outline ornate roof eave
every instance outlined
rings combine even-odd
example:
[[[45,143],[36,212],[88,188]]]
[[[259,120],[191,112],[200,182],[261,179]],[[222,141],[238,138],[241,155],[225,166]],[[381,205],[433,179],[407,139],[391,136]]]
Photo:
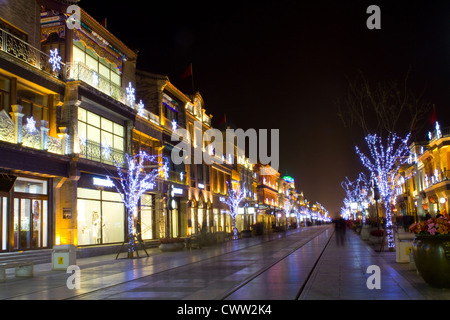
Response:
[[[37,3],[50,9],[54,10],[58,12],[66,12],[68,6],[77,4],[81,1],[79,0],[37,0]]]
[[[163,89],[168,89],[169,91],[177,96],[177,98],[181,99],[184,103],[191,102],[191,100],[188,96],[183,93],[177,88],[168,80],[166,80],[166,83],[162,86],[161,91],[165,90]]]
[[[126,55],[129,60],[137,60],[137,53],[128,47],[120,40],[110,32],[103,26],[92,17],[85,11],[80,7],[81,13],[81,18],[83,23],[84,23],[93,29],[103,38],[116,48]]]

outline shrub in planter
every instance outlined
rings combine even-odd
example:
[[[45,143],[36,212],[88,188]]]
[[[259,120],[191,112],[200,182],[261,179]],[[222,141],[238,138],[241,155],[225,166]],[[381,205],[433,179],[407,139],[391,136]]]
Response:
[[[184,243],[184,239],[180,238],[162,238],[159,240],[159,244],[169,244],[180,243]]]
[[[184,240],[185,239],[179,238],[163,238],[159,240],[159,249],[163,251],[175,251],[183,249],[185,245]]]

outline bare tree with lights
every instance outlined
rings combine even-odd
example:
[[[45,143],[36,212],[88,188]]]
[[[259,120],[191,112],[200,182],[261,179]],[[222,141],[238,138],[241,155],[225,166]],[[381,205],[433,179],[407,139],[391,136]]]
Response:
[[[137,216],[138,204],[143,194],[149,190],[154,188],[158,176],[167,176],[167,162],[161,163],[158,161],[162,158],[158,155],[152,156],[142,151],[133,156],[126,154],[124,163],[120,164],[115,161],[116,168],[119,178],[119,182],[113,182],[124,203],[127,213],[127,228],[128,250],[128,257],[132,258],[136,249],[136,241],[137,235],[134,221]]]
[[[342,101],[338,101],[338,114],[342,121],[345,127],[351,129],[356,126],[362,129],[364,137],[370,134],[377,134],[380,138],[395,132],[401,135],[414,134],[422,129],[423,123],[420,122],[431,110],[432,104],[424,99],[424,89],[420,94],[416,95],[410,88],[408,83],[409,79],[409,70],[403,80],[380,81],[376,83],[372,83],[367,80],[361,71],[360,71],[354,81],[349,81],[347,95]]]
[[[346,193],[346,198],[344,199],[344,203],[347,208],[351,206],[351,203],[361,203],[366,198],[368,191],[368,181],[366,176],[364,173],[360,173],[355,181],[350,181],[347,176],[344,181],[340,182],[342,187]],[[363,216],[363,224],[364,222],[364,214]]]
[[[284,203],[284,209],[286,218],[287,228],[289,228],[289,219],[291,212],[293,209],[295,205],[293,198],[292,200],[292,195],[289,195],[288,199]]]
[[[393,226],[391,212],[391,203],[393,196],[392,189],[388,189],[394,182],[395,175],[399,168],[398,164],[403,162],[409,152],[407,143],[412,133],[416,134],[419,128],[420,120],[431,110],[431,103],[424,101],[424,91],[417,96],[408,86],[409,71],[403,81],[387,81],[370,84],[360,71],[354,82],[349,82],[349,89],[348,94],[339,108],[339,115],[346,127],[351,128],[356,125],[363,130],[369,153],[365,154],[356,146],[356,151],[365,167],[370,171],[371,177],[375,182],[382,196],[384,205],[386,209],[386,223],[388,243],[388,248],[393,248],[394,244],[392,230]],[[406,138],[398,137],[398,132]]]
[[[225,202],[228,206],[230,210],[230,215],[232,219],[233,227],[233,237],[235,240],[238,239],[238,231],[236,227],[236,216],[238,213],[238,209],[239,209],[242,202],[245,198],[247,193],[245,187],[245,183],[241,186],[243,187],[238,187],[234,190],[232,186],[231,187],[227,180],[228,188],[228,196]]]
[[[386,217],[386,234],[388,242],[388,248],[392,248],[395,246],[393,234],[392,211],[392,204],[395,194],[395,178],[398,173],[400,166],[407,161],[410,151],[407,144],[408,143],[409,135],[403,140],[394,134],[390,134],[387,140],[387,145],[385,146],[382,139],[376,135],[368,135],[366,139],[370,152],[369,156],[360,151],[356,146],[356,152],[360,157],[363,164],[370,172],[378,187],[382,198]]]

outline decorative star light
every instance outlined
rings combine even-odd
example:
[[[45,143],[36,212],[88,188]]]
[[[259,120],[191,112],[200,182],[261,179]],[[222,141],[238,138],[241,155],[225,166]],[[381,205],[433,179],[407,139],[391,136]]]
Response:
[[[27,118],[27,124],[25,126],[28,132],[31,134],[37,131],[36,126],[36,122],[33,117],[29,117],[31,118]]]
[[[140,101],[137,106],[138,106],[138,114],[139,116],[143,116],[144,114],[144,110],[145,106],[142,101],[141,99]]]
[[[111,148],[107,140],[105,140],[104,144],[103,142],[101,147],[102,149],[102,154],[103,158],[109,159],[111,156]]]
[[[126,98],[127,100],[130,104],[130,106],[133,106],[135,102],[135,90],[132,86],[132,84],[130,81],[129,84],[127,88],[126,87],[127,96]]]
[[[50,50],[50,57],[49,62],[52,66],[52,68],[53,72],[54,72],[61,69],[61,57],[58,53],[58,49],[56,47],[55,50]]]
[[[79,138],[81,146],[86,146],[87,142],[87,138],[84,136],[83,136],[79,137]]]
[[[428,136],[429,140],[432,140],[432,136],[431,132],[428,132]]]

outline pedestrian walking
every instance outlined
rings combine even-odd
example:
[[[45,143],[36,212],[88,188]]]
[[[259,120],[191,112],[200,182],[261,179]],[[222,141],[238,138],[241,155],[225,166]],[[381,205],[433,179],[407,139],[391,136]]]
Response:
[[[345,237],[347,225],[346,227],[346,221],[342,218],[340,218],[336,220],[335,225],[335,231],[337,239],[337,244],[340,245],[344,245],[345,243]]]

